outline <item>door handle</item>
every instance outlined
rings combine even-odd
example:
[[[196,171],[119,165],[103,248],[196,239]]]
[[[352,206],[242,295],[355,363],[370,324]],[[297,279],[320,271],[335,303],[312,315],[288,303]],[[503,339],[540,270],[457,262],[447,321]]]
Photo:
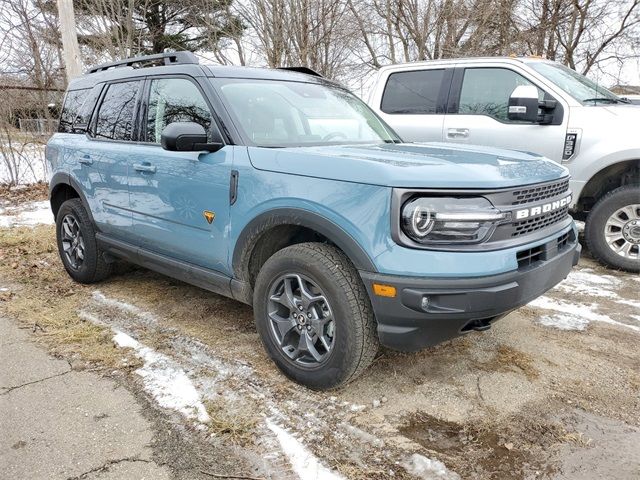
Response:
[[[133,166],[134,170],[135,170],[139,172],[151,173],[155,173],[157,169],[155,165],[151,165],[150,163],[145,163],[141,164],[134,164]]]
[[[449,128],[447,131],[447,137],[450,138],[468,138],[469,136],[469,129],[467,128]]]
[[[79,159],[79,163],[86,165],[91,165],[93,164],[93,160],[90,155],[86,154]]]

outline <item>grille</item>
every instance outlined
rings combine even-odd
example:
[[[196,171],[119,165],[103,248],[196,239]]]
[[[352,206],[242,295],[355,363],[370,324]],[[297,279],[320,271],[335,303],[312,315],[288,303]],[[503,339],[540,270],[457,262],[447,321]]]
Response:
[[[516,237],[529,234],[536,231],[558,222],[561,221],[567,217],[569,207],[566,206],[554,212],[545,214],[512,223],[513,229],[511,236]]]
[[[568,191],[569,189],[569,180],[568,179],[553,183],[530,188],[522,189],[513,192],[513,198],[512,205],[518,205],[535,202],[556,196]]]
[[[564,249],[564,248],[568,246],[570,239],[570,233],[572,232],[568,232],[563,235],[557,238],[557,245],[558,251],[560,251]]]
[[[539,262],[553,258],[575,243],[576,239],[574,232],[571,229],[570,231],[545,244],[517,252],[516,256],[519,269],[525,269],[536,266]]]
[[[517,253],[517,258],[518,268],[520,269],[528,267],[536,263],[541,260],[544,252],[543,246],[538,246],[533,248],[521,251]]]

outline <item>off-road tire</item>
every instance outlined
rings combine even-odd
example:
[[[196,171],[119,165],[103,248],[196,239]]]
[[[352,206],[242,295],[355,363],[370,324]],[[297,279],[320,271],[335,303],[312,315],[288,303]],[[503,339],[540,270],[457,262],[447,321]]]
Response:
[[[66,200],[61,206],[56,217],[56,235],[59,254],[62,262],[67,272],[72,279],[80,283],[87,284],[98,282],[108,277],[111,272],[111,264],[106,262],[104,258],[103,251],[98,246],[95,235],[95,229],[91,220],[81,200],[77,198]],[[63,219],[68,216],[72,216],[77,221],[84,243],[84,259],[77,269],[71,265],[64,252],[62,238]]]
[[[589,214],[586,221],[585,230],[585,237],[588,249],[595,258],[607,266],[632,272],[640,272],[640,260],[631,258],[626,258],[614,252],[611,247],[607,244],[605,237],[605,226],[608,220],[616,211],[625,206],[640,203],[640,187],[636,185],[626,185],[618,188],[608,193],[599,200]]]
[[[282,372],[291,379],[312,389],[325,390],[339,387],[356,378],[371,364],[378,350],[379,345],[376,330],[376,324],[369,297],[357,271],[347,257],[335,247],[321,243],[303,243],[284,248],[269,258],[262,267],[256,279],[253,302],[256,327],[268,354]],[[310,279],[322,290],[329,301],[333,313],[335,329],[334,345],[326,361],[314,367],[296,365],[288,358],[272,335],[268,314],[270,290],[277,279],[291,273],[302,274]]]

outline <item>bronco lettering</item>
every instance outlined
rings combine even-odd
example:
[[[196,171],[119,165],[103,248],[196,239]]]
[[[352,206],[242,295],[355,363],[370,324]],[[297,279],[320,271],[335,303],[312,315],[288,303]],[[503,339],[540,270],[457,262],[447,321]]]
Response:
[[[534,207],[518,210],[516,211],[515,218],[518,220],[527,218],[531,216],[539,215],[542,213],[547,213],[551,212],[568,205],[571,203],[571,195],[568,196],[560,200],[541,205]]]

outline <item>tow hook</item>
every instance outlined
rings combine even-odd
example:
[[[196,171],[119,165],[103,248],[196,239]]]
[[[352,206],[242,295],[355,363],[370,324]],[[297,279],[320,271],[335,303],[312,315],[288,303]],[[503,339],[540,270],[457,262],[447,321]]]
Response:
[[[462,331],[479,331],[477,332],[485,331],[491,328],[491,323],[495,318],[488,318],[490,319],[473,320],[468,323],[463,327]]]

